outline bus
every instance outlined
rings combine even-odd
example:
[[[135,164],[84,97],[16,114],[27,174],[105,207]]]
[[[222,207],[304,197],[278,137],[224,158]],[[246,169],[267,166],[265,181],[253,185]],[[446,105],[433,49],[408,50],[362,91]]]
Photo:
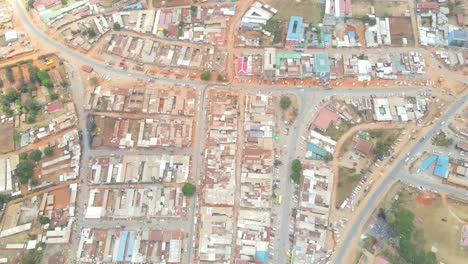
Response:
[[[282,202],[282,195],[279,195],[278,200],[278,204],[281,204]]]

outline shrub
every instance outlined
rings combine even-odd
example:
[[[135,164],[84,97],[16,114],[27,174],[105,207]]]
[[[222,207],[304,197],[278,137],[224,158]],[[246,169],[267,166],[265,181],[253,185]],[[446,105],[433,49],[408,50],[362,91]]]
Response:
[[[39,222],[43,225],[48,224],[50,222],[50,218],[49,218],[45,216],[39,216]]]

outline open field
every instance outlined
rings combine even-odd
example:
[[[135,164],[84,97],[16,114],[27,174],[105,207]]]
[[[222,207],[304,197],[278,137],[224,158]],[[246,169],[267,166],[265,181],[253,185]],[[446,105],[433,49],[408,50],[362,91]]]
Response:
[[[375,4],[374,4],[376,16],[380,17],[389,16],[395,17],[404,16],[406,11],[408,8],[408,4],[404,2],[398,1],[375,1]]]
[[[344,121],[337,125],[338,126],[333,125],[328,128],[325,134],[331,138],[336,141],[340,139],[347,131],[353,127],[353,126],[354,125],[349,122]]]
[[[337,198],[336,201],[336,205],[339,206],[343,203],[357,185],[363,176],[362,174],[356,172],[356,169],[351,169],[344,167],[340,167],[339,170]]]
[[[443,263],[464,263],[463,259],[468,259],[468,251],[460,249],[460,233],[463,225],[468,223],[468,205],[460,202],[454,201],[444,196],[440,196],[431,192],[417,190],[402,184],[396,184],[391,188],[382,201],[379,208],[385,208],[385,213],[388,221],[390,212],[393,212],[398,209],[411,211],[414,215],[413,223],[415,228],[413,238],[416,245],[427,252],[435,249],[438,262]],[[376,236],[387,245],[385,245],[386,250],[373,253],[383,255],[391,260],[399,259],[396,248],[393,250],[387,240],[392,232],[383,232]],[[369,224],[379,225],[379,231],[389,229],[383,225],[384,221],[379,218],[374,218]],[[367,234],[375,236],[375,228]],[[387,238],[382,240],[382,235]]]
[[[324,11],[324,5],[319,3],[319,0],[302,0],[299,2],[295,0],[265,0],[265,2],[273,7],[278,10],[278,13],[273,17],[287,24],[291,16],[302,16],[306,22],[316,23],[321,21]]]
[[[167,1],[159,0],[154,0],[152,1],[153,7],[171,7],[176,6],[189,5],[193,3],[195,1],[189,0],[165,0]],[[164,5],[163,3],[164,1]]]
[[[4,124],[0,124],[0,153],[6,153],[14,150],[14,139],[13,141],[14,128],[13,123],[6,123]]]
[[[404,201],[404,207],[412,211],[416,216],[414,221],[416,228],[422,232],[424,237],[426,250],[430,250],[433,244],[437,244],[437,254],[438,260],[444,263],[463,263],[463,259],[468,259],[468,251],[460,250],[460,233],[462,225],[457,218],[463,221],[468,221],[468,205],[459,203],[458,206],[455,202],[449,201],[444,201],[440,196],[436,196],[430,205],[426,205],[418,201],[413,195],[409,195],[407,200]],[[446,218],[447,222],[442,221],[442,218]]]
[[[408,4],[403,1],[395,1],[387,0],[383,1],[375,0],[377,1],[367,0],[352,0],[352,11],[353,17],[361,17],[365,15],[371,14],[371,6],[374,2],[375,15],[380,17],[387,16],[403,16],[408,8]]]

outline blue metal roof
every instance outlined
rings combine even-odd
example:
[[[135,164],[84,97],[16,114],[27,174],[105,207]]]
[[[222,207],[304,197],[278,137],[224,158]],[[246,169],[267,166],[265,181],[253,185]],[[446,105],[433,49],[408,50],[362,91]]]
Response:
[[[446,156],[438,156],[437,162],[434,171],[434,175],[444,178],[447,178],[448,174],[449,162],[449,158]]]
[[[267,255],[268,255],[266,251],[256,251],[256,260],[259,261],[266,262],[267,260]]]
[[[288,29],[287,36],[286,40],[299,40],[300,38],[301,33],[302,29],[303,19],[302,17],[295,16],[291,16]]]
[[[135,242],[136,233],[137,232],[133,231],[131,232],[130,233],[129,242],[128,242],[126,258],[124,259],[127,261],[131,261],[133,253],[133,250]]]
[[[308,142],[307,147],[307,151],[309,152],[310,150],[310,155],[305,158],[310,159],[322,159],[327,156],[332,154],[330,153],[324,149],[312,143]]]
[[[348,31],[348,35],[350,39],[355,39],[356,36],[354,31]]]
[[[437,156],[433,155],[430,156],[425,160],[423,162],[420,166],[421,171],[422,170],[426,170],[437,158]]]
[[[136,3],[134,4],[128,5],[123,7],[122,9],[125,10],[129,10],[142,9],[143,7],[141,3]]]
[[[124,259],[124,255],[126,242],[128,234],[128,232],[126,231],[125,231],[121,232],[121,233],[119,245],[119,248],[116,260],[119,261],[123,261]]]
[[[330,69],[328,55],[327,53],[319,53],[315,54],[315,64],[316,72],[319,73],[329,73],[330,71]]]

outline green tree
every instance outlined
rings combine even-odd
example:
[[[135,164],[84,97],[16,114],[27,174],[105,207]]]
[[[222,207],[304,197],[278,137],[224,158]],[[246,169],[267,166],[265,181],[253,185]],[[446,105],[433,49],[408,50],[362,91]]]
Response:
[[[59,97],[59,95],[57,93],[53,92],[49,95],[51,101],[54,101],[58,99]]]
[[[29,9],[33,8],[33,3],[34,5],[35,0],[27,0],[27,7],[26,5],[27,10],[31,10]]]
[[[34,150],[29,153],[29,159],[33,161],[38,162],[42,157],[42,152],[38,149]]]
[[[93,38],[97,35],[93,28],[89,28],[87,29],[86,30],[86,34],[90,37],[88,38]]]
[[[301,164],[300,160],[297,159],[293,160],[293,161],[291,165],[292,170],[296,172],[301,172],[302,168],[302,164]]]
[[[26,254],[22,256],[20,260],[20,264],[37,264],[41,263],[42,253],[39,251],[35,249],[31,250],[28,250]]]
[[[280,100],[280,107],[284,110],[288,109],[291,105],[291,99],[287,96],[282,96]]]
[[[68,1],[66,0],[61,0],[61,4],[65,6],[66,5],[68,4]]]
[[[28,156],[27,152],[23,152],[18,154],[20,160],[26,160]]]
[[[53,153],[53,149],[50,147],[46,147],[44,150],[44,155],[47,156],[51,156]]]
[[[116,21],[113,25],[113,30],[118,31],[122,30],[121,29],[121,25],[118,23]]]
[[[38,185],[38,181],[36,179],[32,178],[30,181],[31,186],[37,186]]]
[[[183,194],[186,196],[190,196],[194,195],[194,194],[196,190],[196,186],[192,184],[187,182],[188,183],[185,183],[182,189]]]
[[[31,178],[33,173],[34,165],[31,161],[25,160],[19,163],[14,171],[14,175],[18,180],[21,184],[26,184],[30,178]]]
[[[36,86],[34,82],[29,82],[27,88],[29,93],[33,93],[32,92],[37,90]]]
[[[0,79],[0,88],[1,90],[4,86],[3,80]]]
[[[211,80],[211,72],[207,70],[205,71],[201,74],[201,80],[202,80],[206,81]]]
[[[28,124],[32,124],[36,122],[36,115],[34,114],[32,114],[28,116],[26,121],[27,121]]]
[[[39,216],[39,222],[43,225],[48,224],[50,222],[50,218],[45,216]]]
[[[292,172],[291,177],[292,180],[297,184],[301,183],[300,182],[300,180],[301,174],[299,172]]]
[[[12,199],[11,195],[7,194],[0,194],[0,210],[3,209],[4,204],[5,204],[12,200]]]
[[[7,78],[10,83],[13,83],[15,81],[14,78],[11,67],[10,66],[6,66],[8,67],[5,67],[5,71],[7,71],[5,73]]]
[[[300,181],[302,170],[302,165],[300,161],[301,160],[296,159],[292,161],[291,168],[292,172],[291,177],[294,182],[298,184],[300,183]]]
[[[221,82],[225,81],[225,77],[223,75],[219,74],[217,76],[217,81]]]
[[[25,101],[23,106],[27,113],[36,114],[41,110],[41,106],[40,105],[35,99],[30,98]]]
[[[53,87],[53,84],[51,80],[50,79],[46,79],[42,81],[41,80],[41,85],[45,87],[50,89],[51,88]]]
[[[25,82],[23,77],[22,77],[17,81],[19,82],[18,87],[18,88],[20,91],[20,92],[24,93],[28,91],[28,87],[26,83]]]
[[[19,99],[20,98],[20,94],[15,90],[13,89],[9,89],[5,95],[5,99],[10,103],[11,103]]]
[[[37,67],[32,65],[29,65],[28,68],[29,78],[30,82],[36,82],[38,79],[38,72],[41,70]]]

